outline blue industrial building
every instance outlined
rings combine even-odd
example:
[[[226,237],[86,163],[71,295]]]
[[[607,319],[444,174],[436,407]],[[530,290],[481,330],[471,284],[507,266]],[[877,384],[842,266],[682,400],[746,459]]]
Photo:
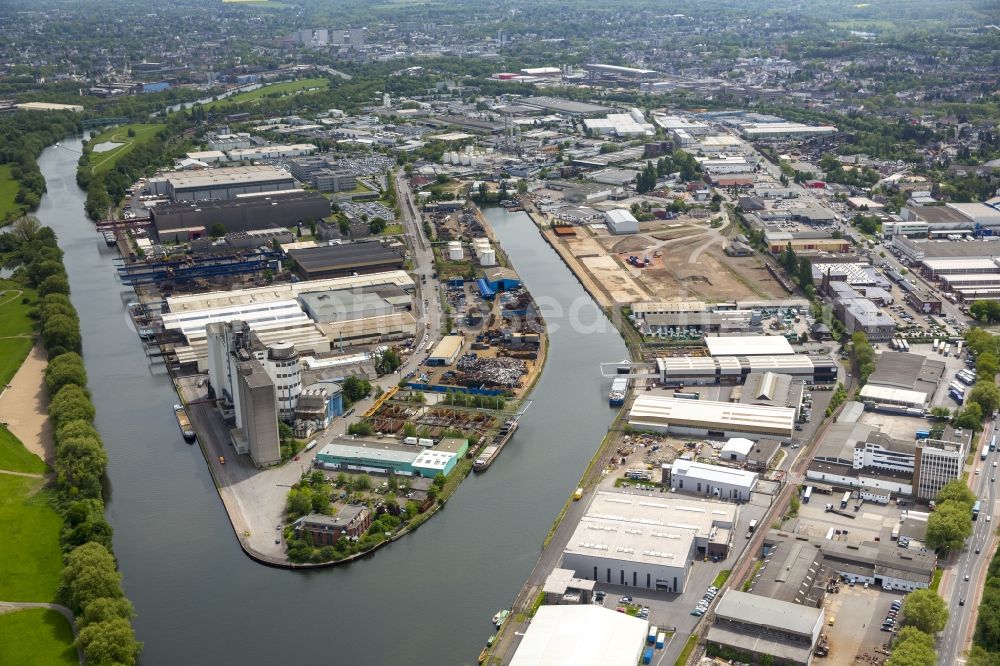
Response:
[[[476,285],[481,297],[485,300],[493,300],[495,296],[495,291],[492,289],[484,278],[480,278],[476,280]]]
[[[489,288],[496,293],[515,290],[521,287],[522,283],[516,272],[508,268],[499,267],[489,268],[484,270],[484,279]]]
[[[161,92],[167,90],[172,86],[168,81],[158,81],[160,82],[142,83],[142,93],[152,93]]]

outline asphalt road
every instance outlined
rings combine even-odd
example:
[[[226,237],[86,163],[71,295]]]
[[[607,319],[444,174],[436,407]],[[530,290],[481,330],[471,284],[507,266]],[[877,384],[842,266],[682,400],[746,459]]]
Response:
[[[994,467],[1000,460],[1000,452],[989,453],[985,461],[981,460],[981,452],[997,432],[996,422],[989,422],[975,452],[973,464],[974,469],[982,469],[980,474],[970,473],[970,487],[981,501],[979,520],[973,522],[973,532],[964,549],[955,557],[945,573],[948,581],[942,580],[940,592],[946,601],[950,611],[949,621],[941,637],[938,663],[943,666],[964,663],[963,655],[971,645],[971,636],[987,571],[996,541],[996,530],[989,518],[996,514],[997,484],[994,480],[999,470]]]

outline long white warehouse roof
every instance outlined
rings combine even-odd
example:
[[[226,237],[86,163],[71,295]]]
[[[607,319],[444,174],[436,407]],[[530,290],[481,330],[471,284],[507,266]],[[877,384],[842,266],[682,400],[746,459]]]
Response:
[[[294,299],[300,294],[320,291],[377,287],[392,284],[408,290],[414,287],[413,279],[404,271],[400,270],[352,276],[279,284],[256,288],[219,291],[196,294],[173,296],[167,299],[169,310],[173,313],[216,307]]]
[[[789,408],[700,400],[679,399],[652,395],[640,394],[636,399],[629,414],[629,423],[638,426],[666,427],[671,426],[790,437],[794,428],[795,410]]]
[[[866,384],[860,391],[860,395],[862,399],[867,398],[877,402],[889,402],[899,404],[908,404],[918,406],[927,404],[927,394],[923,392],[870,384]]]
[[[240,320],[252,325],[264,322],[311,322],[296,300],[280,300],[279,301],[265,302],[204,309],[190,312],[174,312],[162,315],[163,327],[168,330],[179,330],[188,338],[204,335],[205,328],[210,323]]]
[[[776,355],[795,354],[786,337],[761,335],[759,336],[729,336],[707,337],[705,341],[711,356],[739,356],[762,355]]]

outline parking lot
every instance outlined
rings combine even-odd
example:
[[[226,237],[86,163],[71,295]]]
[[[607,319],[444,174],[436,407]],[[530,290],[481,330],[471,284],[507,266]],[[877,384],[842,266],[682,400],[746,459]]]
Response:
[[[827,595],[825,605],[827,624],[825,628],[830,647],[830,655],[822,661],[829,666],[845,666],[858,663],[881,663],[887,658],[886,645],[892,634],[880,630],[894,600],[903,600],[903,593],[896,591],[888,592],[874,586],[867,589],[859,584],[854,586],[841,585],[838,593]],[[870,659],[864,660],[866,653]],[[855,659],[862,656],[861,662]]]
[[[834,540],[855,543],[878,541],[890,542],[893,528],[898,525],[901,516],[906,515],[911,522],[925,520],[927,514],[921,511],[914,511],[912,506],[884,505],[866,501],[855,511],[859,501],[855,492],[846,510],[853,518],[827,511],[826,504],[833,504],[835,508],[840,509],[841,494],[825,495],[814,490],[810,503],[801,503],[796,529],[796,533],[816,538],[825,538],[831,527],[835,530]]]

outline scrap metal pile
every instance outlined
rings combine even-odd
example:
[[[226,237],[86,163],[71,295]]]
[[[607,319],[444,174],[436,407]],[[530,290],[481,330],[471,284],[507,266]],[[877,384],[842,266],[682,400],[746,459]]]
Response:
[[[457,364],[457,369],[460,374],[460,383],[467,386],[494,387],[514,389],[520,386],[522,376],[527,372],[524,361],[516,359],[503,357],[491,358],[483,358],[470,354],[460,358]]]

